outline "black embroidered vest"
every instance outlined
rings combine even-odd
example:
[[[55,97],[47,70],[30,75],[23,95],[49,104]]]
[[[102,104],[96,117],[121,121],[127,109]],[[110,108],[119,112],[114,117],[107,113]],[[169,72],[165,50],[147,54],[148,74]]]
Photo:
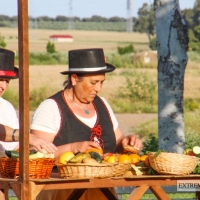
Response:
[[[110,115],[103,101],[98,96],[94,98],[93,104],[97,114],[97,119],[95,124],[93,128],[91,128],[79,120],[70,108],[65,100],[63,91],[60,91],[49,98],[54,99],[57,104],[59,108],[61,119],[60,129],[57,134],[53,142],[56,146],[75,142],[88,141],[94,141],[96,138],[100,143],[100,144],[104,151],[104,153],[110,152],[114,152],[116,148],[116,142],[115,135],[113,130],[113,126]]]

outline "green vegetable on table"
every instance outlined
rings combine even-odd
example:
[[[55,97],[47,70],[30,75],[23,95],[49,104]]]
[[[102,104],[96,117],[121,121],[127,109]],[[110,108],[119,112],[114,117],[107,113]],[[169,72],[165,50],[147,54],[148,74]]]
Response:
[[[193,171],[192,174],[200,174],[200,164],[199,162]]]
[[[162,152],[166,152],[163,150],[158,150],[154,155],[154,157],[156,157]]]
[[[19,158],[19,152],[18,151],[10,150],[5,150],[5,154],[10,158]],[[29,155],[33,155],[37,153],[38,152],[34,150],[30,150]]]
[[[148,168],[148,174],[151,175],[157,175],[159,173],[156,171],[149,165]]]
[[[102,159],[100,155],[101,154],[96,153],[98,152],[91,152],[93,151],[89,152],[89,153],[91,156],[91,158],[95,159],[97,162],[102,163]]]
[[[131,164],[131,169],[132,167],[135,171],[137,176],[138,175],[143,175],[143,171],[142,173],[134,164]]]
[[[11,150],[5,150],[5,154],[10,158],[19,158],[19,152]]]
[[[194,155],[194,156],[199,157],[200,157],[200,147],[198,146],[194,146],[192,149],[192,151]]]

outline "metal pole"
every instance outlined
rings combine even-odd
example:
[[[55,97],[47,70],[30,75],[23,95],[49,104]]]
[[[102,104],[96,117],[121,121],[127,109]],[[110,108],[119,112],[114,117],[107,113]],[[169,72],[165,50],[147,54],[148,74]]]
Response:
[[[127,0],[127,32],[132,32],[132,25],[133,27],[132,22],[132,0]]]

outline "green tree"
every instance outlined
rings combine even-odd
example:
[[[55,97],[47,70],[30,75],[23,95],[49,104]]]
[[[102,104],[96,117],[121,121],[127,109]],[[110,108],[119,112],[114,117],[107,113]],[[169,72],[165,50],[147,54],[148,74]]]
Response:
[[[194,14],[194,10],[192,9],[184,9],[182,12],[183,17],[185,20],[187,24],[188,29],[192,29],[194,26],[194,19],[193,21]]]
[[[55,44],[49,41],[47,44],[46,49],[48,53],[55,53],[56,52],[55,48]]]
[[[194,31],[191,29],[189,29],[188,33],[189,39],[189,43],[188,47],[189,45],[189,50],[196,51],[200,51],[200,42],[198,38],[198,26],[196,29],[197,32],[195,34]]]
[[[150,46],[151,50],[157,50],[156,43],[156,37],[155,37],[151,39],[149,43],[149,48]]]
[[[134,48],[133,45],[130,44],[130,45],[123,47],[119,47],[118,45],[118,53],[121,55],[129,53],[133,53],[134,52]]]
[[[195,26],[200,25],[200,0],[196,0],[196,2],[195,2],[193,10],[194,14],[193,18],[194,24]]]
[[[153,5],[151,3],[150,7],[147,3],[144,3],[142,7],[138,10],[138,18],[135,23],[134,28],[135,31],[143,33],[147,33],[148,34],[149,42],[151,39],[151,37],[155,35],[155,21]]]
[[[194,35],[200,42],[200,25],[199,25],[195,27],[194,30]]]
[[[0,33],[0,47],[5,48],[6,46],[6,44],[4,40],[4,36],[3,38],[1,35]]]

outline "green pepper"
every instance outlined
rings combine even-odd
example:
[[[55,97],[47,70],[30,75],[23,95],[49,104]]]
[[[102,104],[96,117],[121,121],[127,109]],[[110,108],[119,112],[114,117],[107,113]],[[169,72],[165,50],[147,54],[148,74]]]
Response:
[[[10,158],[19,158],[19,152],[11,150],[5,150],[5,154]]]
[[[19,152],[12,150],[5,150],[5,154],[10,158],[19,158]],[[35,150],[30,150],[29,155],[32,155],[37,153],[37,151]]]

